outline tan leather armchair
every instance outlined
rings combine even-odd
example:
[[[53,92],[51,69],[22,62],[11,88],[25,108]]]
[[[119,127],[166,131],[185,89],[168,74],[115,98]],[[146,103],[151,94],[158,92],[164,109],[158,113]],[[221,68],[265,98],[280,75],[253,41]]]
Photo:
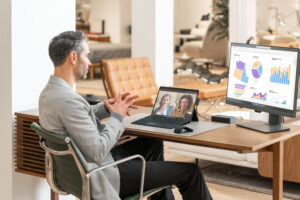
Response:
[[[142,58],[123,58],[104,60],[102,62],[102,78],[104,85],[108,98],[113,98],[117,96],[119,91],[124,92],[128,91],[133,95],[139,95],[139,98],[135,100],[135,105],[146,106],[153,106],[158,90],[157,86],[154,79],[153,75],[148,58],[144,57]]]

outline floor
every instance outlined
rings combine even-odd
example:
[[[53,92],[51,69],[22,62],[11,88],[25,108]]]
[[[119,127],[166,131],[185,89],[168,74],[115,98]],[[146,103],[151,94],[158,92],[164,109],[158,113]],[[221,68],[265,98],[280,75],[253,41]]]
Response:
[[[208,187],[214,199],[219,200],[265,200],[272,199],[273,196],[254,192],[221,185],[212,184],[208,183]],[[91,93],[102,97],[106,96],[101,79],[96,79],[92,80],[82,80],[77,82],[77,92],[81,94],[86,94]],[[215,104],[209,101],[202,101],[198,107],[198,112],[202,113],[207,116],[214,113],[231,110],[242,110],[234,106],[224,104],[224,98],[219,103]],[[194,81],[195,84],[199,84],[199,80],[187,72],[185,72],[182,74],[174,75],[174,81],[175,85],[177,84],[181,84],[188,81],[189,82]],[[179,155],[171,153],[166,153],[165,156],[166,160],[178,161],[189,162],[195,162],[194,158]],[[177,200],[181,200],[182,198],[180,194],[177,189],[174,189],[175,199]],[[216,73],[220,73],[220,69],[215,69]],[[202,112],[207,111],[204,113]]]
[[[218,200],[271,200],[273,196],[269,195],[240,189],[231,187],[227,187],[227,186],[208,183],[207,184],[207,185],[213,198],[213,199]],[[195,162],[195,159],[191,157],[182,156],[180,155],[168,152],[169,153],[165,153],[165,159],[168,160],[174,161],[191,162]],[[174,189],[173,192],[175,196],[175,200],[182,200],[182,198],[178,190],[179,189]],[[284,198],[284,200],[289,200],[285,198]]]

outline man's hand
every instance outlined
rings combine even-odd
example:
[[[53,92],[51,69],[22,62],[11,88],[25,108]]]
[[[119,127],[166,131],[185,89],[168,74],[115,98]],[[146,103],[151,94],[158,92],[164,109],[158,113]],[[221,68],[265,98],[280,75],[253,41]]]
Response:
[[[123,117],[127,115],[130,116],[129,112],[129,108],[137,109],[137,106],[132,105],[137,97],[138,99],[138,95],[132,96],[131,97],[129,92],[127,92],[123,94],[120,92],[119,91],[118,97],[112,99],[106,100],[104,100],[104,103],[110,112],[116,112],[123,116]]]

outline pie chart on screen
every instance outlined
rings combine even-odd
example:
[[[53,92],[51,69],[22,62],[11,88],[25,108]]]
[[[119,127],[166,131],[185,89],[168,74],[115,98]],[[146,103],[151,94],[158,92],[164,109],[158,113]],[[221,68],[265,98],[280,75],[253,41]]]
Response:
[[[262,65],[260,61],[255,61],[252,66],[252,73],[253,77],[257,79],[261,77],[263,69]]]

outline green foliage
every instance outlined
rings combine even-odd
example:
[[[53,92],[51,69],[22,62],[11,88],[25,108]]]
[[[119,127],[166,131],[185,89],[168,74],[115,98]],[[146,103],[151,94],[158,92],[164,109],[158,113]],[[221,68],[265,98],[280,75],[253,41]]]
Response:
[[[208,29],[208,33],[214,31],[214,34],[213,39],[221,40],[222,39],[227,38],[228,40],[229,36],[229,13],[228,4],[229,0],[215,0],[215,14],[212,19],[212,22]]]

